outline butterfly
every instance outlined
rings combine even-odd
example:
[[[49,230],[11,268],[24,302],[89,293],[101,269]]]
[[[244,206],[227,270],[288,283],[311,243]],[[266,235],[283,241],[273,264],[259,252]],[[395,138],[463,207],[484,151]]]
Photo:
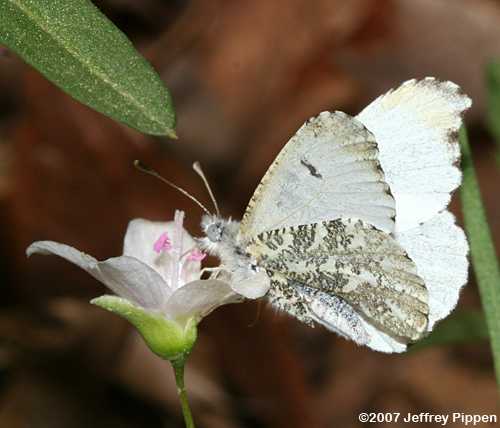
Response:
[[[463,113],[470,107],[471,101],[455,83],[426,78],[422,80],[410,80],[376,99],[355,117],[339,112],[323,112],[307,121],[287,143],[269,168],[252,196],[241,222],[221,217],[215,199],[204,179],[218,213],[203,216],[202,227],[205,235],[201,240],[202,248],[221,259],[219,271],[223,271],[233,287],[246,297],[255,298],[265,294],[273,306],[309,325],[319,324],[358,344],[386,353],[404,352],[409,344],[426,336],[438,321],[447,316],[457,304],[460,290],[467,281],[468,263],[468,245],[463,230],[455,224],[455,218],[447,209],[452,193],[461,183],[460,158],[458,135]]]

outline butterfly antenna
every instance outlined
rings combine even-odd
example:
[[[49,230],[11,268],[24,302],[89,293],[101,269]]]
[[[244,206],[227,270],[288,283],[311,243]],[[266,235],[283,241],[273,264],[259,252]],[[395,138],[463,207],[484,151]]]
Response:
[[[201,166],[199,162],[195,162],[194,164],[193,162],[193,168],[196,173],[200,176],[203,181],[211,199],[216,211],[217,216],[220,217],[220,211],[216,200],[206,177],[202,170]]]
[[[177,190],[197,204],[207,215],[213,215],[204,205],[188,192],[182,188],[178,186],[161,176],[158,172],[142,164],[139,160],[134,160],[134,167],[140,171],[144,173],[148,174],[158,179],[168,185]]]

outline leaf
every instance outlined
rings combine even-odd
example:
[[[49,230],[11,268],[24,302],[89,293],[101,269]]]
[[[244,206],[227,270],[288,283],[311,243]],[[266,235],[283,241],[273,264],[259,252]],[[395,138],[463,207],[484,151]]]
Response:
[[[118,29],[88,0],[0,0],[0,43],[6,45],[71,96],[94,109],[144,133],[174,137],[175,116],[170,95],[158,75],[150,65],[136,50],[124,34]]]
[[[498,163],[500,164],[500,61],[492,61],[487,65],[486,70],[487,100],[488,109],[487,114],[487,121],[490,131],[494,137],[498,145],[497,158]]]
[[[466,343],[488,339],[489,337],[488,330],[484,315],[481,311],[462,311],[455,313],[448,318],[440,322],[429,336],[411,346],[410,350],[414,351],[433,346],[448,345]]]
[[[466,131],[463,126],[460,132],[460,142],[462,151],[463,183],[461,190],[461,197],[463,216],[470,245],[472,261],[489,332],[497,381],[500,386],[500,273],[494,246],[482,201]]]
[[[94,299],[90,303],[100,307],[121,316],[129,321],[139,332],[152,352],[166,360],[183,360],[190,352],[197,338],[197,321],[194,317],[187,320],[182,324],[172,320],[169,320],[159,314],[147,311],[133,304],[127,300],[116,296],[104,295]]]

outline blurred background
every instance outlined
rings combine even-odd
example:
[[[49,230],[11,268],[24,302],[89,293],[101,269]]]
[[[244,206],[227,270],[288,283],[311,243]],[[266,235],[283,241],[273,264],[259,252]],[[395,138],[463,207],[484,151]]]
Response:
[[[187,226],[193,235],[199,234],[200,209],[174,191],[133,168],[133,159],[140,159],[208,204],[206,193],[190,166],[196,159],[202,163],[225,215],[240,218],[257,183],[280,149],[305,119],[327,109],[355,114],[378,95],[412,77],[432,76],[457,82],[475,103],[466,118],[490,224],[498,245],[500,241],[500,213],[499,184],[494,142],[485,125],[484,65],[500,55],[500,1],[482,0],[272,0],[237,1],[225,0],[104,0],[95,2],[155,66],[171,90],[178,116],[178,141],[168,141],[141,135],[75,102],[8,51],[0,51],[0,428],[183,427],[173,376],[168,364],[151,354],[126,321],[87,303],[91,298],[104,293],[104,287],[81,270],[56,257],[25,257],[25,248],[34,240],[49,239],[67,243],[101,259],[121,254],[122,239],[129,220],[136,217],[166,221],[172,219],[175,207],[187,211]],[[284,427],[359,427],[358,412],[498,413],[498,395],[487,341],[444,347],[430,347],[400,356],[383,355],[354,345],[321,328],[312,329],[265,306],[250,302],[220,308],[200,324],[200,337],[187,366],[187,383],[197,426],[209,428]],[[480,309],[477,288],[472,278],[461,296],[459,310]],[[451,208],[460,217],[456,200]]]

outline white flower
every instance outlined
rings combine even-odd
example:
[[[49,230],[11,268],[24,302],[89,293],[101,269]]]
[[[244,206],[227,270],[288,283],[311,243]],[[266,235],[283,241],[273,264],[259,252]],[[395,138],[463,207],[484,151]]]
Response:
[[[125,236],[122,256],[100,261],[67,245],[51,241],[36,241],[28,247],[27,254],[55,254],[81,267],[112,290],[117,296],[101,296],[91,302],[126,318],[136,326],[152,350],[166,359],[176,358],[179,353],[188,353],[196,338],[196,325],[205,316],[220,305],[237,301],[241,297],[233,292],[228,283],[216,279],[201,280],[201,261],[205,256],[196,246],[195,241],[183,227],[184,212],[176,211],[174,222],[153,222],[141,219],[135,219],[130,222]]]

